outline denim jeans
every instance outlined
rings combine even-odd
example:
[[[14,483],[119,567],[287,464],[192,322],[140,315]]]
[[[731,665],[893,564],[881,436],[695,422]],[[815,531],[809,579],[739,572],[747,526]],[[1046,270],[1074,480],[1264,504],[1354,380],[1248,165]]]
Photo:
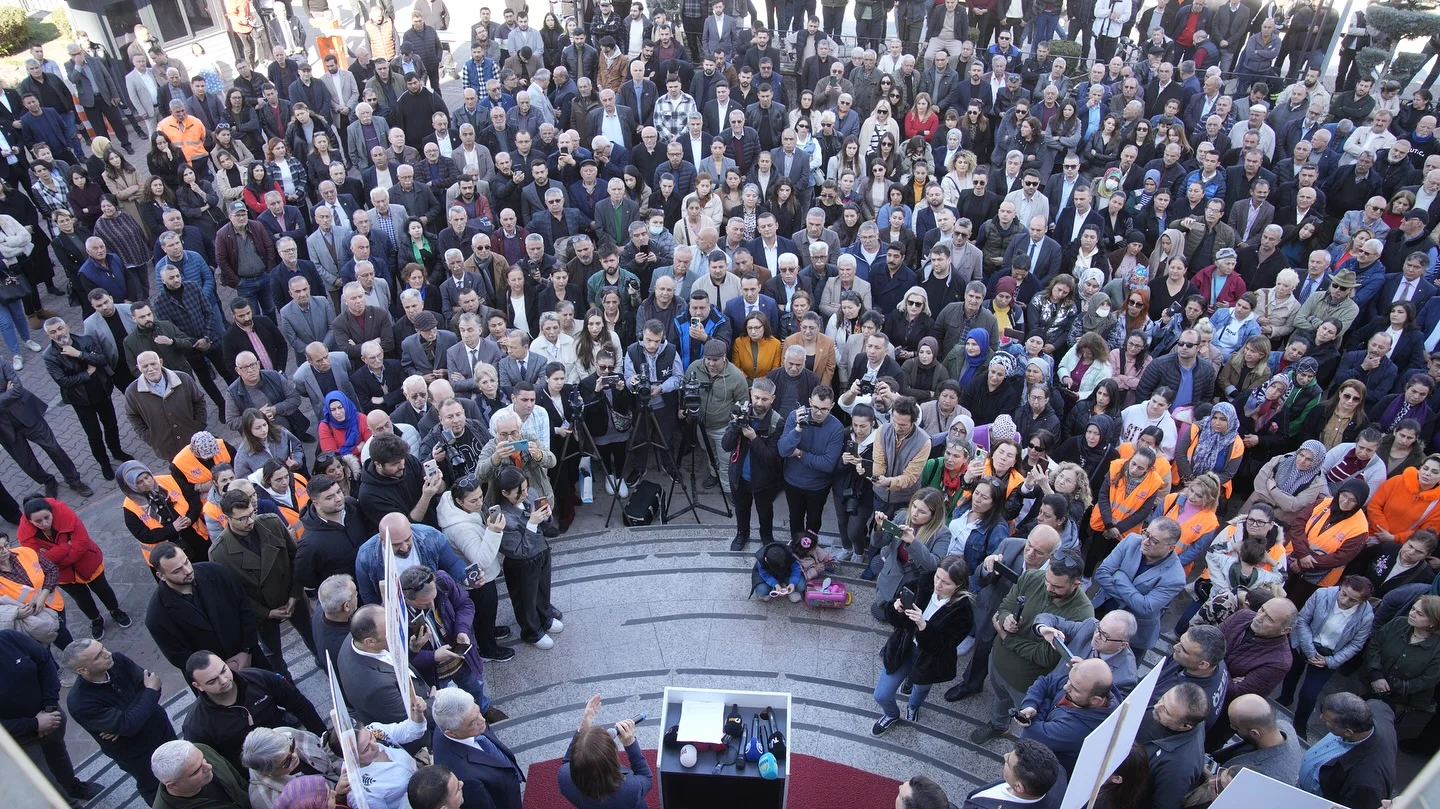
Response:
[[[30,331],[27,317],[24,311],[23,300],[18,299],[14,301],[0,303],[0,333],[11,353],[18,356],[21,352],[21,344],[30,339]]]
[[[275,320],[274,304],[272,295],[270,275],[268,271],[255,277],[240,280],[236,289],[238,294],[248,300],[256,311]]]
[[[440,686],[445,687],[452,684],[461,688],[469,693],[474,697],[482,712],[488,710],[490,702],[485,693],[483,680],[466,663],[447,680],[440,680]]]
[[[875,687],[873,698],[880,707],[885,716],[893,718],[901,716],[895,697],[902,682],[908,678],[915,665],[918,655],[918,647],[913,646],[897,671],[893,672],[885,671],[883,666]],[[918,709],[924,702],[932,687],[928,684],[912,684],[912,690],[907,703],[909,709]]]
[[[83,147],[78,136],[78,118],[76,113],[73,111],[59,114],[65,127],[65,133],[70,142],[69,146],[74,152],[77,160],[81,161],[85,160]]]
[[[1036,15],[1033,24],[1030,54],[1033,58],[1036,53],[1036,44],[1040,42],[1048,42],[1056,38],[1059,25],[1059,14],[1040,13]]]

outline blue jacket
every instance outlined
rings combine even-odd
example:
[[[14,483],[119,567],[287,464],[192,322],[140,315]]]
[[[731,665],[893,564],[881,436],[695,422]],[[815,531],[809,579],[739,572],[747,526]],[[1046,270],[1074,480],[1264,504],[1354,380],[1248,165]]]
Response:
[[[1086,737],[1113,712],[1118,703],[1113,692],[1104,708],[1079,708],[1057,704],[1065,696],[1064,687],[1068,680],[1068,671],[1055,671],[1034,682],[1027,691],[1019,709],[1032,708],[1038,712],[1031,724],[1022,731],[1019,739],[1037,741],[1054,752],[1067,772],[1075,766],[1076,758]]]
[[[557,775],[559,791],[576,809],[645,809],[646,803],[645,797],[652,787],[653,775],[637,741],[627,746],[625,750],[629,763],[629,768],[622,768],[622,782],[619,789],[606,798],[598,800],[586,797],[576,788],[571,776],[570,763],[574,745],[573,736]]]
[[[420,563],[434,570],[444,570],[456,582],[465,581],[465,563],[453,550],[445,536],[438,530],[423,524],[411,522],[413,538],[412,552],[418,553]],[[381,604],[380,583],[384,577],[384,567],[380,549],[381,535],[377,533],[364,543],[358,551],[355,562],[357,586],[362,604]]]
[[[1242,346],[1252,336],[1262,334],[1258,322],[1258,318],[1251,318],[1240,326],[1236,346]],[[1233,311],[1229,306],[1218,310],[1210,316],[1210,321],[1217,334],[1231,322]],[[1227,360],[1234,352],[1224,352]]]
[[[1092,602],[1098,606],[1111,598],[1118,602],[1120,607],[1131,612],[1137,620],[1137,630],[1131,642],[1132,648],[1144,651],[1158,642],[1161,616],[1174,598],[1184,587],[1187,579],[1179,557],[1172,553],[1159,564],[1151,566],[1137,574],[1142,559],[1141,552],[1142,534],[1132,534],[1120,542],[1095,571],[1095,580],[1100,588]]]
[[[1315,592],[1300,611],[1291,639],[1291,647],[1307,659],[1317,653],[1314,644],[1314,636],[1323,626],[1336,609],[1340,587],[1324,587]],[[1325,659],[1327,668],[1334,669],[1361,653],[1373,628],[1374,609],[1367,599],[1359,603],[1341,632],[1338,646]]]
[[[207,299],[214,297],[216,283],[215,274],[202,255],[186,249],[181,263],[172,262],[165,254],[155,261],[154,288],[158,290],[163,286],[160,275],[164,267],[173,265],[180,269],[182,280],[187,284],[192,284],[203,291]]]
[[[77,273],[94,287],[103,289],[119,303],[127,300],[125,277],[125,267],[118,254],[112,251],[107,254],[107,266],[102,267],[92,258],[87,258]]]
[[[828,490],[843,449],[845,430],[833,415],[828,415],[825,423],[819,426],[810,426],[796,431],[796,415],[793,411],[786,419],[783,433],[779,439],[779,452],[783,460],[783,472],[786,483],[804,490],[821,492]],[[798,459],[790,456],[797,447],[803,454]]]
[[[978,535],[972,532],[965,544],[963,555],[971,574],[970,586],[972,591],[978,591],[980,583],[978,579],[981,562],[988,556],[998,552],[1002,542],[1010,536],[1010,526],[1007,520],[1001,518],[983,535]],[[952,517],[952,521],[958,519],[968,513],[969,509],[962,503]],[[1003,503],[996,502],[995,507],[1002,507]]]

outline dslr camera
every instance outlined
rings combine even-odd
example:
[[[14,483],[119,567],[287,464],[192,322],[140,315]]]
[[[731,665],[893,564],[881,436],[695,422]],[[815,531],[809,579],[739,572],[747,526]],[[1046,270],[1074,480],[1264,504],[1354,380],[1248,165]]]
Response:
[[[702,408],[701,396],[702,384],[697,380],[687,380],[682,387],[682,405],[687,418],[695,418],[699,416]]]
[[[731,415],[731,422],[732,426],[738,427],[752,420],[753,416],[753,407],[750,401],[737,402],[732,408]]]
[[[632,386],[632,391],[634,395],[642,400],[647,400],[651,398],[653,394],[654,383],[648,377],[648,369],[642,364],[637,370],[637,377]]]
[[[859,396],[860,395],[873,396],[875,389],[875,384],[871,381],[862,379],[857,382]]]

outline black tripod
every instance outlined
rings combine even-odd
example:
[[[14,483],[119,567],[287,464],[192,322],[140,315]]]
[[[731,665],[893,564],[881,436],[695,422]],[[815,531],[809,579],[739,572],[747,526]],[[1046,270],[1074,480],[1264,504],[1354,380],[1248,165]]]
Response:
[[[557,466],[562,467],[573,458],[578,460],[587,456],[591,458],[592,502],[593,500],[594,483],[597,479],[610,480],[610,475],[591,433],[585,423],[582,415],[577,415],[571,422],[572,431],[563,444]],[[607,513],[606,528],[610,526],[610,515],[618,495],[612,492],[612,509]],[[598,475],[596,471],[597,465],[599,470]]]
[[[684,422],[689,426],[682,438],[682,454],[688,450],[689,454],[689,477],[691,490],[699,491],[696,483],[697,473],[697,458],[699,454],[699,448],[703,446],[711,474],[719,480],[721,472],[714,446],[699,419],[699,413],[687,413]],[[725,507],[723,511],[691,499],[692,504],[671,514],[672,518],[699,509],[727,518],[734,517],[728,497],[723,487],[717,484]]]
[[[672,516],[668,511],[669,502],[673,499],[675,487],[679,486],[689,504],[687,508],[681,509],[677,514],[691,512],[699,524],[699,516],[694,510],[696,506],[695,500],[681,478],[676,454],[671,450],[654,412],[641,397],[637,396],[636,406],[639,411],[627,448],[627,459],[622,475],[627,477],[634,468],[637,448],[646,448],[650,455],[658,457],[659,465],[670,478],[672,483],[669,495],[662,504],[661,523],[668,523]],[[608,526],[618,497],[613,500],[607,515]],[[646,436],[641,438],[642,431]]]

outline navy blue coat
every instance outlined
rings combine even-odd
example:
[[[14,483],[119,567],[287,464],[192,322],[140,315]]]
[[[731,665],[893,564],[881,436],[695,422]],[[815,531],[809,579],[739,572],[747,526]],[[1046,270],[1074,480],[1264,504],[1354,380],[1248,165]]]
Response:
[[[499,755],[487,753],[469,744],[456,741],[446,736],[437,728],[432,739],[433,762],[447,766],[463,785],[464,804],[472,809],[521,809],[521,796],[520,785],[524,780],[514,753],[494,736],[493,730],[487,728],[483,736],[498,751]]]

